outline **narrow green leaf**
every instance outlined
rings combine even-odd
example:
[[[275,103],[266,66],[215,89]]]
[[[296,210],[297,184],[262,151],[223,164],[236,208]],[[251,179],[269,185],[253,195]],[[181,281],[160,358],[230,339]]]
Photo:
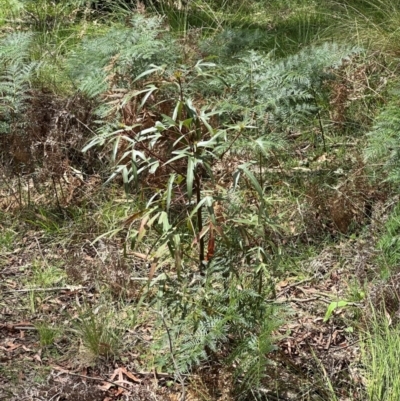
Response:
[[[187,186],[187,194],[189,201],[191,200],[193,187],[194,175],[194,170],[195,166],[194,159],[193,157],[188,157],[187,174],[186,178]]]
[[[190,128],[193,122],[193,118],[189,118],[179,122],[179,129],[182,130],[182,127],[186,127],[187,129],[191,129]]]
[[[126,166],[123,166],[122,173],[122,175],[124,186],[125,191],[128,192],[129,176],[128,170]]]
[[[119,228],[111,230],[102,234],[94,239],[90,244],[93,245],[99,241],[101,239],[105,237],[110,238],[114,237],[115,235],[121,231],[122,231],[122,228],[119,227]]]
[[[330,304],[328,307],[323,321],[326,322],[330,319],[331,316],[335,309],[347,306],[348,304],[348,302],[343,300],[339,301],[330,303]]]
[[[265,158],[268,158],[270,156],[266,149],[265,143],[264,142],[262,138],[259,138],[254,141],[258,148]]]
[[[128,157],[131,153],[131,151],[128,151],[124,152],[124,153],[117,162],[119,165],[123,165],[122,163],[124,159]]]
[[[199,148],[206,147],[212,148],[217,142],[217,138],[215,136],[206,141],[201,141],[197,143],[197,147]]]
[[[82,152],[84,153],[86,152],[93,147],[100,144],[103,140],[102,138],[98,137],[93,139],[88,143],[88,144],[83,147]]]
[[[171,226],[169,222],[167,213],[163,211],[163,212],[160,213],[160,215],[158,223],[163,225],[163,231],[166,232],[171,228]]]
[[[152,68],[148,70],[144,71],[144,72],[137,76],[133,82],[135,82],[144,77],[158,71],[163,72],[163,71],[165,67],[155,66],[157,65],[152,65],[150,66],[154,68]]]
[[[237,190],[235,189],[237,188],[241,173],[239,170],[236,170],[233,175],[233,190]]]
[[[154,174],[157,170],[160,164],[158,160],[156,160],[151,163],[150,163],[148,167],[149,167],[149,172],[150,174]]]
[[[191,212],[189,217],[192,218],[194,215],[198,210],[200,208],[205,204],[208,205],[212,205],[213,199],[211,196],[206,196],[201,200]]]
[[[159,218],[161,212],[157,212],[159,213],[155,213],[151,219],[147,222],[147,226],[150,228],[153,224],[156,219]],[[153,211],[156,209],[151,210]]]
[[[175,161],[185,157],[191,157],[183,150],[181,151],[176,151],[172,153],[177,153],[177,156],[176,156],[169,160],[163,165],[167,165]]]
[[[187,135],[185,134],[181,135],[173,144],[172,147],[175,148],[181,141],[185,143],[184,144],[188,145],[188,141],[185,136]],[[189,149],[188,147],[184,149]]]
[[[174,109],[174,111],[172,117],[173,121],[176,122],[179,117],[180,117],[182,108],[183,106],[182,102],[179,100],[176,105]]]
[[[191,99],[189,98],[187,98],[185,102],[185,105],[189,115],[190,115],[190,117],[194,119],[198,117],[197,111]]]
[[[255,189],[259,196],[261,201],[263,201],[263,191],[258,181],[252,172],[249,170],[248,169],[246,165],[242,165],[237,168],[241,170],[242,170],[244,174],[248,177],[252,184],[254,189]]]
[[[174,180],[175,182],[176,174],[174,173],[172,174],[171,174],[167,185],[166,196],[166,207],[167,213],[169,212],[172,196],[172,191]]]
[[[114,142],[112,154],[112,159],[115,163],[117,153],[118,151],[120,141],[121,137],[119,135]]]
[[[107,184],[115,178],[126,166],[122,165],[118,165],[116,169],[106,181],[104,184],[105,185]]]
[[[210,124],[208,122],[208,118],[205,117],[207,116],[201,115],[200,114],[200,119],[201,121],[207,129],[209,133],[213,136],[215,131],[214,130]]]
[[[175,267],[177,271],[178,277],[180,274],[182,265],[181,248],[180,235],[175,234],[173,238],[174,242],[174,246],[175,250],[174,254],[175,260]]]
[[[146,140],[150,137],[149,136],[148,134],[153,133],[159,131],[157,124],[157,122],[155,127],[151,127],[141,131],[139,133],[136,137],[135,140],[135,142]],[[163,129],[165,128],[164,126]]]
[[[216,67],[216,64],[214,63],[208,62],[204,62],[202,59],[198,61],[194,67],[196,69],[199,71],[203,71],[201,69],[201,67],[206,67],[211,68]]]
[[[140,110],[144,105],[151,94],[159,88],[155,87],[157,86],[151,85],[148,91],[144,97],[143,98],[140,104],[138,109]]]

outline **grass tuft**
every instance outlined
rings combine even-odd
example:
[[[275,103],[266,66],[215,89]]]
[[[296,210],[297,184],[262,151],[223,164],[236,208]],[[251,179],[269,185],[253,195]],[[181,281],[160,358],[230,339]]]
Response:
[[[373,314],[369,330],[364,335],[362,341],[362,360],[364,367],[368,400],[373,401],[396,401],[400,399],[400,383],[399,379],[400,371],[400,367],[399,363],[400,357],[400,326],[392,326],[390,321],[386,318],[379,318]]]

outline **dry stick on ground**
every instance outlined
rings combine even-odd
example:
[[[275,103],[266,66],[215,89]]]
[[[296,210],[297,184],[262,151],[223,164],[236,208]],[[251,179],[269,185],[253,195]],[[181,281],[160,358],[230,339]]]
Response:
[[[296,282],[285,287],[277,294],[277,298],[278,297],[282,295],[288,290],[294,287],[296,287],[300,285],[311,281],[317,278],[317,277],[315,274],[313,277]]]
[[[21,289],[4,291],[3,293],[13,293],[38,292],[49,292],[56,291],[69,290],[71,291],[84,289],[88,289],[88,287],[80,286],[73,286],[71,287],[62,287],[42,288],[37,288]]]
[[[280,301],[274,300],[266,300],[266,302],[270,303],[279,304],[283,304],[292,302],[299,303],[305,303],[315,301],[320,301],[326,303],[326,304],[337,303],[340,301],[336,299],[334,300],[325,298],[321,296],[313,296],[315,297],[305,298],[288,298],[284,300]],[[346,306],[350,306],[361,307],[364,305],[362,303],[350,302],[346,302]]]
[[[144,371],[138,371],[134,373],[139,376],[154,376],[154,374],[158,377],[163,378],[173,378],[173,375],[169,373],[160,372],[148,371],[150,372]],[[185,376],[189,377],[191,375],[187,374],[182,374],[181,372],[181,376]]]
[[[57,369],[55,370],[59,370],[61,374],[66,374],[72,376],[78,377],[86,379],[91,380],[102,382],[106,382],[121,388],[127,391],[131,391],[132,390],[128,388],[110,380],[102,378],[98,378],[82,375],[70,372],[66,370]]]
[[[37,328],[36,327],[32,325],[32,326],[23,325],[13,324],[0,324],[0,328],[10,329],[15,330],[37,330]],[[29,325],[29,322],[28,323]]]

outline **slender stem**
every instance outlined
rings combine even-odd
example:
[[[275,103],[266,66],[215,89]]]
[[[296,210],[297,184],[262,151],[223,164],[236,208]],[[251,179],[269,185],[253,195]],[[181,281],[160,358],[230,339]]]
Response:
[[[55,181],[53,174],[52,176],[52,180],[54,192],[56,197],[57,205],[58,208],[61,212],[62,210],[62,209],[58,195],[58,194]]]
[[[179,92],[180,100],[183,104],[184,101],[184,97],[182,83],[180,75],[178,75],[177,78],[179,88]]]
[[[239,137],[241,133],[241,130],[239,130],[237,134],[233,140],[231,142],[228,147],[219,157],[220,160],[222,160],[225,155],[232,147],[236,141]]]
[[[323,143],[323,150],[326,154],[327,150],[326,147],[325,134],[322,122],[322,120],[320,112],[320,108],[318,104],[315,90],[312,88],[314,102],[317,109],[317,113],[320,130]]]
[[[262,277],[263,279],[263,276],[262,272],[260,269],[259,276],[259,284],[258,293],[261,297],[262,292],[263,282]]]
[[[325,153],[327,152],[326,145],[324,129],[322,123],[321,115],[320,112],[319,107],[317,111],[318,118],[320,129],[322,139],[323,143],[323,149]]]
[[[204,242],[204,237],[201,237],[199,241],[199,254],[200,270],[202,274],[203,272],[203,268],[202,264],[204,260],[205,247]],[[200,177],[198,173],[196,173],[195,176],[195,183],[196,199],[197,205],[200,203],[201,199],[201,181]],[[202,207],[199,207],[197,211],[197,219],[198,231],[200,234],[203,228],[202,219]]]
[[[160,316],[168,337],[169,347],[172,360],[173,363],[175,368],[176,374],[181,384],[182,389],[182,393],[180,399],[180,401],[185,401],[185,388],[184,379],[181,374],[179,370],[179,368],[174,356],[172,340],[171,338],[170,331],[166,323],[163,312],[163,310],[160,314]]]
[[[12,188],[7,180],[7,177],[4,175],[2,175],[2,180],[7,187],[10,192],[10,193],[15,199],[19,205],[19,206],[23,206],[22,205],[20,201],[20,200]]]
[[[19,173],[18,176],[18,183],[19,199],[19,203],[21,207],[22,205],[22,190],[21,177]]]

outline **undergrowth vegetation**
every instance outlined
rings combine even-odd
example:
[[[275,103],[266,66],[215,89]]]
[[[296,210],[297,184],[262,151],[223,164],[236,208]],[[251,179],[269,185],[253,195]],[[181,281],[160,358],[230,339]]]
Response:
[[[295,0],[133,1],[69,0],[64,2],[0,0],[0,273],[4,281],[0,303],[6,319],[0,318],[1,342],[8,356],[1,360],[0,380],[7,384],[8,399],[22,399],[18,370],[35,372],[27,380],[42,381],[49,372],[33,367],[38,361],[53,372],[46,385],[28,386],[51,400],[63,391],[78,400],[73,379],[93,380],[93,394],[99,391],[109,400],[134,393],[145,398],[144,388],[152,387],[158,396],[182,399],[392,400],[397,392],[395,368],[382,362],[385,351],[390,353],[389,363],[395,364],[400,289],[398,271],[400,257],[398,189],[399,182],[398,29],[400,6],[390,1],[327,1]],[[67,379],[54,380],[56,370]],[[31,346],[36,356],[25,356]]]

